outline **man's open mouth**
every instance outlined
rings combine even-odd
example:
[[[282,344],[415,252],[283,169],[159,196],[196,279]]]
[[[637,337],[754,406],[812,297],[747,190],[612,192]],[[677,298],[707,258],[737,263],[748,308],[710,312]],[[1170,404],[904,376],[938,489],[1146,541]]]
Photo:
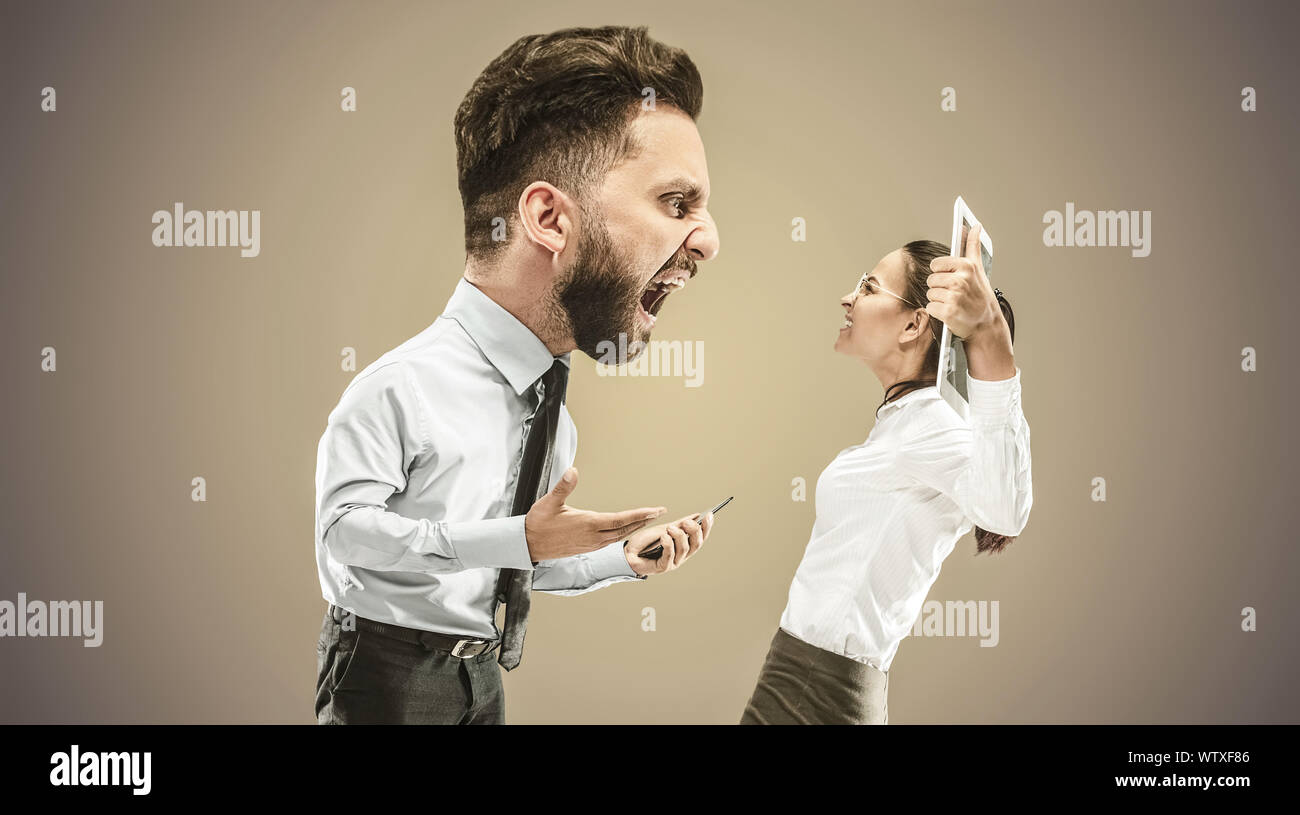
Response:
[[[648,321],[652,324],[667,298],[671,293],[684,288],[690,277],[690,271],[683,269],[675,269],[659,273],[653,278],[644,291],[640,299],[640,309]]]

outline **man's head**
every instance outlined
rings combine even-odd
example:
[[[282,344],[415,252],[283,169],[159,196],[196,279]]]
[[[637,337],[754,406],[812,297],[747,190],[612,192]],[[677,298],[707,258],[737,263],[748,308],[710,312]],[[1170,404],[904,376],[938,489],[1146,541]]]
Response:
[[[522,37],[491,62],[471,87],[456,115],[459,185],[464,205],[467,267],[535,300],[530,327],[554,348],[579,348],[594,358],[601,342],[626,334],[628,347],[647,339],[665,296],[696,273],[695,262],[712,258],[718,251],[717,229],[707,211],[709,184],[703,146],[694,122],[703,104],[700,74],[685,53],[652,40],[643,28],[604,27]]]

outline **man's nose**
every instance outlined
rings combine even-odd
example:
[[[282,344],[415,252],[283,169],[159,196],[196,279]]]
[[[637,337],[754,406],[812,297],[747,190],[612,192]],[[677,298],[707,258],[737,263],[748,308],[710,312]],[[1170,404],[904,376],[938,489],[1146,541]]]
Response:
[[[694,260],[699,261],[711,260],[717,255],[720,248],[720,241],[716,225],[711,215],[705,213],[703,223],[688,236],[685,245],[687,251]]]

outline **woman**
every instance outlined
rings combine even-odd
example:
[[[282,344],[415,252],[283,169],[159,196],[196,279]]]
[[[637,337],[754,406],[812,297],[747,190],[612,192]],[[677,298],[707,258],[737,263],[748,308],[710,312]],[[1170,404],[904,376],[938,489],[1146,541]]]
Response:
[[[865,361],[886,391],[867,441],[842,451],[821,474],[816,485],[816,520],[775,635],[741,724],[830,723],[887,723],[888,671],[900,641],[909,633],[945,557],[974,525],[978,552],[1001,552],[1026,525],[1032,502],[1029,429],[1020,407],[1020,373],[1013,356],[1014,319],[1010,305],[990,284],[981,265],[977,228],[970,231],[964,257],[949,257],[949,247],[932,241],[913,241],[885,256],[841,302],[846,317],[834,350]],[[964,341],[968,362],[969,419],[963,420],[936,391],[935,383],[943,324]]]

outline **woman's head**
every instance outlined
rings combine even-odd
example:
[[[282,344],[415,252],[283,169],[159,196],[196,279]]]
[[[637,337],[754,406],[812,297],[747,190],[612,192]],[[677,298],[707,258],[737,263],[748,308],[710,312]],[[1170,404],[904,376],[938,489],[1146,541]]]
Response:
[[[942,335],[942,323],[926,312],[930,260],[950,253],[945,245],[932,241],[913,241],[887,254],[860,280],[855,288],[840,299],[846,318],[835,343],[835,351],[866,361],[885,388],[913,379],[932,378],[938,368],[939,339]]]
[[[931,260],[950,254],[949,246],[935,241],[919,240],[910,242],[886,255],[859,283],[855,289],[840,299],[846,318],[835,343],[835,351],[861,359],[869,365],[885,389],[885,398],[877,409],[915,389],[935,386],[943,324],[926,311]],[[977,552],[1000,552],[1014,539],[975,527]],[[999,292],[997,299],[1014,343],[1015,325],[1011,304]]]

